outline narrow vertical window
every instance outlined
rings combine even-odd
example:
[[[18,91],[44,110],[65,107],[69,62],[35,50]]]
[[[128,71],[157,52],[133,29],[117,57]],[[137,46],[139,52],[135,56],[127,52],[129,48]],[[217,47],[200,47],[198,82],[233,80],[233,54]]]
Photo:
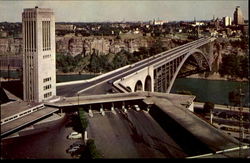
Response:
[[[36,38],[37,40],[36,35],[36,21],[34,21],[34,51],[36,52],[37,45],[36,44]]]
[[[50,27],[50,21],[48,21],[48,30],[49,28],[48,32],[49,44],[49,50],[51,50],[51,38],[50,34],[51,36]]]
[[[43,49],[44,52],[45,48],[44,50],[45,47],[45,24],[43,20],[42,23],[42,39]]]

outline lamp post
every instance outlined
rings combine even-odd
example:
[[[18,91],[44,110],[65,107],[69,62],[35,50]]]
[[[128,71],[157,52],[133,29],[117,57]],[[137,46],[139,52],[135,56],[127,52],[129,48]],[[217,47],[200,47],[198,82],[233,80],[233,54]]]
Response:
[[[244,130],[243,121],[243,117],[242,110],[243,110],[242,106],[242,102],[245,95],[242,91],[241,85],[240,83],[239,97],[240,95],[239,100],[239,105],[240,103],[239,112],[239,156],[241,159],[242,155],[242,142],[244,138]]]
[[[148,77],[149,75],[149,58],[150,60],[149,55],[149,49],[147,49],[148,55],[148,61],[147,59],[148,63]],[[148,97],[150,97],[150,93],[149,95],[150,91],[149,93],[151,87],[151,85],[149,86],[150,88],[146,91],[148,91],[147,96]],[[146,80],[147,81],[147,77]],[[145,83],[147,84],[149,83]]]
[[[78,110],[79,108],[79,93],[77,94],[78,98]]]

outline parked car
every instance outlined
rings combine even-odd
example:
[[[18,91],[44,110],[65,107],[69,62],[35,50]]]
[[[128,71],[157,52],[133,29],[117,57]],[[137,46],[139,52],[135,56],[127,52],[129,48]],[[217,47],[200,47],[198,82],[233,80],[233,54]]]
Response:
[[[78,150],[80,147],[74,147],[67,150],[68,153],[72,153]]]
[[[73,143],[71,146],[70,144],[70,148],[76,147],[80,147],[84,145],[79,142],[80,143],[75,142],[77,143]]]
[[[82,134],[77,132],[72,132],[69,136],[68,134],[68,139],[78,139],[82,138]]]

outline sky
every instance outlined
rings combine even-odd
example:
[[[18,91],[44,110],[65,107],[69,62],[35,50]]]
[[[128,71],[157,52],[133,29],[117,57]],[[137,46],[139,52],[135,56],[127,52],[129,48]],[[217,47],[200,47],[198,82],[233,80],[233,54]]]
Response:
[[[145,1],[141,0],[111,0],[107,1],[101,0],[94,0],[90,1],[86,0],[80,0],[76,1],[72,0],[66,0],[58,1],[54,0],[50,1],[38,0],[31,0],[27,1],[21,0],[0,0],[0,22],[6,21],[11,22],[22,22],[21,14],[24,8],[34,8],[36,5],[40,8],[52,8],[55,13],[56,18],[56,22],[95,22],[118,21],[147,21],[155,19],[170,21],[190,20],[194,20],[194,16],[198,20],[211,20],[215,15],[215,18],[221,18],[225,16],[229,16],[233,18],[233,13],[236,6],[240,6],[244,16],[248,21],[248,0],[224,0],[220,1],[216,0],[201,0],[197,1],[187,0],[183,1],[179,0],[175,1],[169,0],[149,0]]]

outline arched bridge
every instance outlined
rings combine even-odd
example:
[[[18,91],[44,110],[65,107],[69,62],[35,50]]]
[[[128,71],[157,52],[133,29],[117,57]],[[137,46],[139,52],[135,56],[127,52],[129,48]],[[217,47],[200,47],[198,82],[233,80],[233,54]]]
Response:
[[[191,42],[187,44],[180,46],[169,51],[164,52],[157,55],[144,60],[145,66],[139,70],[128,75],[122,78],[115,81],[114,84],[115,86],[124,92],[149,91],[161,92],[165,92],[169,93],[172,87],[174,82],[177,77],[182,77],[187,76],[193,74],[211,70],[211,66],[212,62],[210,58],[213,53],[211,43],[215,39],[209,38],[203,38],[196,41]]]
[[[99,76],[90,80],[78,81],[75,82],[61,83],[57,85],[57,95],[69,97],[79,95],[100,94],[104,94],[114,92],[131,92],[144,91],[161,92],[165,92],[169,93],[172,87],[175,80],[178,76],[187,76],[191,74],[207,71],[211,70],[211,65],[213,61],[213,42],[216,38],[206,37],[207,38],[202,38],[174,48],[130,65],[121,68]]]

